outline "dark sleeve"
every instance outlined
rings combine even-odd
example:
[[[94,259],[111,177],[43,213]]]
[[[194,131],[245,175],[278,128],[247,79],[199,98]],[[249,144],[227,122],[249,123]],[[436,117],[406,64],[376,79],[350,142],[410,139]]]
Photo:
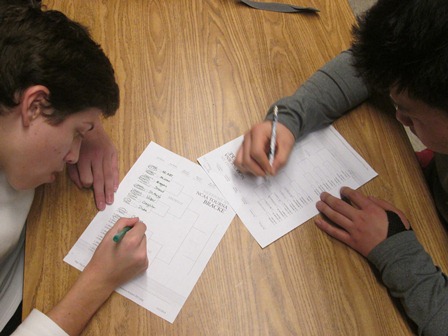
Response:
[[[407,314],[417,325],[419,335],[448,335],[448,279],[434,263],[418,241],[413,231],[405,231],[392,236],[376,246],[368,256],[369,261],[379,270],[383,281],[392,296],[400,300]]]
[[[266,120],[272,120],[273,107],[277,104],[279,113],[279,121],[289,129],[297,139],[313,131],[329,124],[367,99],[369,95],[368,90],[362,78],[357,75],[352,63],[352,55],[350,51],[344,51],[320,69],[298,88],[298,90],[291,96],[283,98],[270,107]]]

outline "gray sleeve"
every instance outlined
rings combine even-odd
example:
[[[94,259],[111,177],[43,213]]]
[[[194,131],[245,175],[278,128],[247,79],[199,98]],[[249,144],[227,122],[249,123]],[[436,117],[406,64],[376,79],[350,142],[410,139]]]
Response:
[[[273,107],[277,104],[279,113],[279,121],[289,129],[297,139],[313,131],[329,124],[367,99],[369,95],[368,90],[362,78],[357,75],[352,63],[352,55],[350,51],[344,51],[320,69],[314,74],[291,96],[283,98],[270,107],[266,120],[272,120]]]
[[[434,263],[418,241],[413,231],[404,231],[388,238],[373,249],[367,257],[380,272],[383,281],[392,296],[399,299],[408,315],[417,325],[419,335],[448,335],[448,279]]]

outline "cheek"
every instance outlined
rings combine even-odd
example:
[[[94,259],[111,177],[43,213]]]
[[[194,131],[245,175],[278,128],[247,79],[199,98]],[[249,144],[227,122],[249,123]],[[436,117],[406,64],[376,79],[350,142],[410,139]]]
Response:
[[[436,152],[447,154],[448,152],[448,138],[445,132],[441,133],[434,129],[429,129],[423,125],[419,124],[415,124],[413,129],[415,133],[422,143],[429,149]]]
[[[52,146],[50,152],[52,156],[53,157],[58,158],[62,156],[63,156],[63,149],[59,146]]]
[[[412,129],[413,131],[417,136],[423,143],[423,139],[429,139],[427,138],[431,136],[431,130],[428,131],[427,127],[425,125],[418,122],[414,122],[412,126]]]
[[[51,139],[51,143],[48,143],[47,150],[48,148],[48,155],[50,156],[49,160],[62,160],[65,156],[70,150],[72,143],[73,139],[68,137],[65,138]]]

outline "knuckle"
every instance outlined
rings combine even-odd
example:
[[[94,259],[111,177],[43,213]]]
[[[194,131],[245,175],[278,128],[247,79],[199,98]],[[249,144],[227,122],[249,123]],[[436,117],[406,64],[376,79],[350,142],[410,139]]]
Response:
[[[140,243],[140,241],[139,237],[135,236],[130,236],[128,235],[127,239],[123,239],[123,244],[125,241],[127,249],[128,248],[132,248],[136,246]]]
[[[341,195],[346,196],[344,197],[350,198],[354,195],[355,191],[347,187],[342,187],[340,191]]]

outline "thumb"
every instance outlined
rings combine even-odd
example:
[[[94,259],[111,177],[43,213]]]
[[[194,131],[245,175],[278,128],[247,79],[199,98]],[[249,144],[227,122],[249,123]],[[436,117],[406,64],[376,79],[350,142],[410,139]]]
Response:
[[[397,214],[400,218],[403,224],[405,225],[406,229],[410,229],[410,224],[409,222],[402,212],[390,203],[372,196],[367,197],[374,203],[378,206],[384,210],[391,211]]]

